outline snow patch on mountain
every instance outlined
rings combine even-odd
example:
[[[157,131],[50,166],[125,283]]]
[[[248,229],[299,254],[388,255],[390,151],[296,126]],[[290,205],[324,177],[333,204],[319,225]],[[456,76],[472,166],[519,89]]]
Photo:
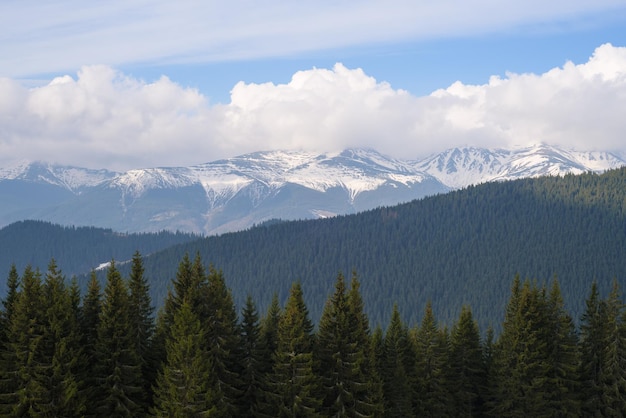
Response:
[[[454,148],[414,163],[417,168],[433,176],[451,188],[461,188],[470,185],[493,181],[511,180],[520,178],[535,177],[550,175],[580,174],[589,171],[600,172],[623,166],[626,162],[616,155],[606,152],[585,152],[566,150],[551,146],[540,144],[529,147],[510,150],[500,149],[489,149],[470,147]]]

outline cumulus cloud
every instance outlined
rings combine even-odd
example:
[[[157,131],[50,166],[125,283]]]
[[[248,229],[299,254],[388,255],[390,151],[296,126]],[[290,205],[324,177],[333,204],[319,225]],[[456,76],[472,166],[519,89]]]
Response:
[[[522,146],[542,142],[578,149],[595,149],[624,152],[626,125],[623,109],[626,98],[626,48],[607,44],[598,47],[586,63],[578,64],[568,62],[543,74],[508,74],[504,77],[493,77],[485,85],[469,85],[457,82],[430,95],[418,97],[369,76],[361,69],[350,69],[338,63],[331,69],[313,69],[296,72],[287,84],[240,82],[232,88],[230,103],[213,105],[196,90],[183,87],[164,77],[150,83],[127,76],[107,66],[85,66],[74,76],[57,77],[42,87],[27,88],[8,78],[0,79],[0,160],[37,159],[90,167],[121,169],[152,166],[190,165],[259,150],[278,149],[301,149],[327,151],[366,146],[397,157],[416,158],[454,146]]]

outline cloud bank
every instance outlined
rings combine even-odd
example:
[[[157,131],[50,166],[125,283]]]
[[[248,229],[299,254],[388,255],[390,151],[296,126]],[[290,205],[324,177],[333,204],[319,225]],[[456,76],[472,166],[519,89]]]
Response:
[[[190,0],[172,2],[164,0],[109,0],[105,2],[88,2],[72,0],[52,0],[44,2],[24,0],[0,2],[0,76],[19,77],[73,71],[86,63],[105,63],[116,67],[140,63],[154,65],[224,61],[286,56],[313,51],[394,42],[409,42],[444,37],[460,37],[517,31],[550,31],[564,24],[568,26],[599,25],[624,11],[624,0],[552,0],[500,1],[488,0],[431,2],[408,0],[377,0],[294,2],[271,0],[240,1]]]
[[[40,160],[97,168],[125,169],[141,167],[190,165],[254,151],[273,149],[298,149],[330,151],[351,147],[372,147],[384,153],[401,158],[416,158],[451,147],[466,145],[497,147],[523,146],[541,142],[583,150],[594,149],[626,153],[624,106],[626,102],[626,48],[606,44],[597,48],[585,64],[568,63],[542,74],[508,74],[504,77],[492,77],[486,85],[469,85],[457,82],[430,95],[418,97],[369,76],[361,69],[350,69],[338,63],[331,69],[313,69],[296,72],[288,84],[257,84],[240,82],[232,88],[230,103],[213,105],[199,92],[174,83],[165,76],[151,83],[129,77],[107,66],[85,66],[74,76],[58,77],[42,87],[28,88],[9,78],[0,78],[0,165],[16,159]]]

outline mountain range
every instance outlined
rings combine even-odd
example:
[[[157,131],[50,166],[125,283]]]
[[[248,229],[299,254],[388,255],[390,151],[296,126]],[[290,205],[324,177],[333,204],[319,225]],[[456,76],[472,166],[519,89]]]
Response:
[[[454,148],[421,160],[400,160],[385,156],[372,149],[348,149],[341,152],[320,154],[300,151],[279,151],[259,152],[193,166],[138,169],[122,172],[55,165],[43,162],[23,162],[0,170],[0,227],[23,219],[39,219],[65,225],[87,225],[127,232],[183,231],[209,235],[245,229],[275,219],[312,219],[354,213],[382,206],[388,206],[481,183],[549,175],[579,174],[587,171],[600,172],[626,165],[626,160],[609,152],[578,152],[546,145],[537,145],[520,149]]]

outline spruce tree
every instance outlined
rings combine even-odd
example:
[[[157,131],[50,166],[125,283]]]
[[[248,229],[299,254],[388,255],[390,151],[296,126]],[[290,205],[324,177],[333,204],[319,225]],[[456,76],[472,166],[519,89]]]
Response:
[[[240,388],[242,384],[240,379],[241,367],[238,361],[241,357],[241,346],[237,314],[230,290],[226,286],[222,271],[210,266],[208,275],[206,278],[208,285],[202,288],[200,307],[200,318],[205,329],[206,345],[212,368],[211,373],[213,380],[213,390],[216,397],[216,415],[221,416],[234,416],[238,414],[238,399],[241,394]],[[199,256],[194,263],[194,270],[198,276],[205,274]]]
[[[278,407],[278,397],[273,393],[274,387],[273,374],[274,362],[278,345],[278,330],[281,314],[281,309],[278,300],[278,295],[274,293],[269,307],[261,322],[260,333],[260,347],[263,351],[263,359],[261,372],[262,374],[262,397],[260,401],[258,417],[273,417]]]
[[[443,416],[448,414],[451,403],[448,388],[447,373],[448,337],[447,332],[440,331],[433,313],[432,306],[428,301],[424,315],[415,338],[416,362],[416,383],[417,393],[416,397],[418,401],[415,411],[417,415],[434,416]]]
[[[410,346],[408,330],[402,321],[396,304],[394,304],[391,318],[382,345],[382,352],[379,356],[380,360],[380,371],[383,383],[385,417],[409,417],[414,416],[412,402],[413,397],[412,382],[414,376],[410,366],[414,364],[410,357],[414,354]]]
[[[49,264],[43,285],[45,322],[41,345],[43,350],[41,378],[43,387],[47,388],[47,395],[40,408],[42,414],[50,416],[78,417],[84,414],[86,406],[82,391],[81,368],[84,364],[82,360],[82,350],[78,309],[78,305],[70,291],[65,284],[65,279],[53,258]]]
[[[278,331],[278,346],[276,352],[273,381],[274,385],[274,392],[278,400],[276,416],[288,418],[303,417],[316,417],[320,402],[316,395],[317,391],[316,386],[317,380],[313,370],[313,347],[314,343],[313,326],[308,316],[308,310],[304,302],[302,289],[299,283],[294,283],[291,289],[289,298],[280,319]]]
[[[128,290],[125,283],[112,260],[107,272],[107,282],[105,287],[98,329],[98,333],[95,350],[96,364],[97,392],[98,398],[94,404],[96,416],[105,417],[137,417],[142,416],[142,394],[143,388],[141,376],[141,362],[135,350],[135,340],[131,327]]]
[[[358,373],[361,379],[366,380],[366,388],[359,387],[357,391],[355,411],[361,416],[382,417],[384,412],[383,393],[383,384],[376,365],[375,353],[373,352],[369,324],[369,320],[364,310],[364,305],[360,291],[360,282],[355,271],[353,271],[350,287],[347,299],[347,304],[349,316],[349,331],[352,339],[358,348]]]
[[[47,397],[47,390],[41,379],[44,361],[42,341],[45,327],[43,293],[40,273],[27,266],[23,272],[21,290],[15,302],[15,308],[7,340],[10,359],[15,366],[15,391],[7,394],[3,404],[8,407],[6,412],[8,416],[21,416],[34,415],[41,412],[40,408]]]
[[[322,314],[317,335],[316,362],[323,392],[322,414],[329,416],[372,416],[380,405],[376,405],[372,395],[373,383],[368,373],[372,372],[369,361],[369,337],[367,319],[362,310],[362,302],[358,291],[359,283],[355,275],[352,280],[354,292],[347,293],[344,276],[340,273],[337,278],[334,293],[329,299]]]
[[[604,320],[605,334],[603,355],[604,359],[604,366],[600,375],[601,395],[602,403],[601,407],[604,414],[608,416],[626,416],[626,334],[625,326],[622,321],[625,314],[618,283],[614,281],[612,289],[605,303],[600,307],[604,309]]]
[[[358,358],[358,349],[350,334],[350,322],[347,301],[344,276],[340,273],[337,278],[334,293],[327,302],[322,314],[317,335],[316,361],[320,378],[322,391],[322,414],[326,416],[346,417],[355,415],[357,389],[366,390],[366,382],[359,374],[359,361],[364,361]]]
[[[153,353],[151,349],[152,341],[154,330],[153,308],[149,292],[149,285],[147,279],[144,275],[143,261],[140,253],[136,251],[132,259],[131,270],[128,283],[129,293],[129,318],[132,337],[134,340],[134,349],[141,363],[142,381],[142,393],[145,398],[140,401],[145,412],[150,404],[151,390],[156,378],[157,359],[153,357]]]
[[[261,340],[259,318],[256,308],[251,296],[248,295],[244,306],[242,310],[241,333],[241,353],[240,364],[242,369],[241,374],[241,395],[238,402],[239,406],[239,416],[244,417],[255,417],[260,415],[263,408],[264,398],[264,390],[267,386],[265,380],[266,367],[265,366],[267,352]]]
[[[14,353],[10,344],[13,337],[11,330],[16,305],[20,290],[20,278],[15,264],[12,264],[7,279],[7,291],[6,296],[1,303],[3,308],[0,314],[0,414],[4,415],[8,415],[12,407],[11,403],[17,388],[17,372]]]
[[[579,384],[579,361],[578,340],[575,327],[572,319],[565,309],[558,280],[555,277],[547,301],[547,326],[542,337],[546,339],[547,363],[544,371],[545,385],[543,395],[547,402],[547,408],[544,412],[553,416],[568,417],[575,417],[580,415],[581,410]]]
[[[483,366],[483,350],[480,340],[480,333],[477,325],[473,318],[471,310],[468,306],[463,306],[458,320],[453,327],[451,335],[450,370],[451,368],[450,385],[451,391],[455,405],[454,416],[461,417],[468,417],[477,416],[480,411],[481,403],[481,392],[486,383],[486,378]]]
[[[170,334],[166,342],[166,360],[162,369],[158,375],[155,386],[153,416],[158,417],[187,418],[213,416],[215,409],[213,395],[211,391],[210,365],[204,344],[204,331],[197,316],[193,311],[189,302],[183,301],[182,305],[176,310]]]
[[[96,272],[92,270],[87,287],[87,291],[82,303],[82,311],[80,324],[83,353],[84,362],[85,362],[83,373],[84,393],[87,400],[87,405],[93,405],[98,395],[98,385],[96,377],[96,347],[98,336],[98,331],[102,306],[102,294],[100,284],[97,278]]]

